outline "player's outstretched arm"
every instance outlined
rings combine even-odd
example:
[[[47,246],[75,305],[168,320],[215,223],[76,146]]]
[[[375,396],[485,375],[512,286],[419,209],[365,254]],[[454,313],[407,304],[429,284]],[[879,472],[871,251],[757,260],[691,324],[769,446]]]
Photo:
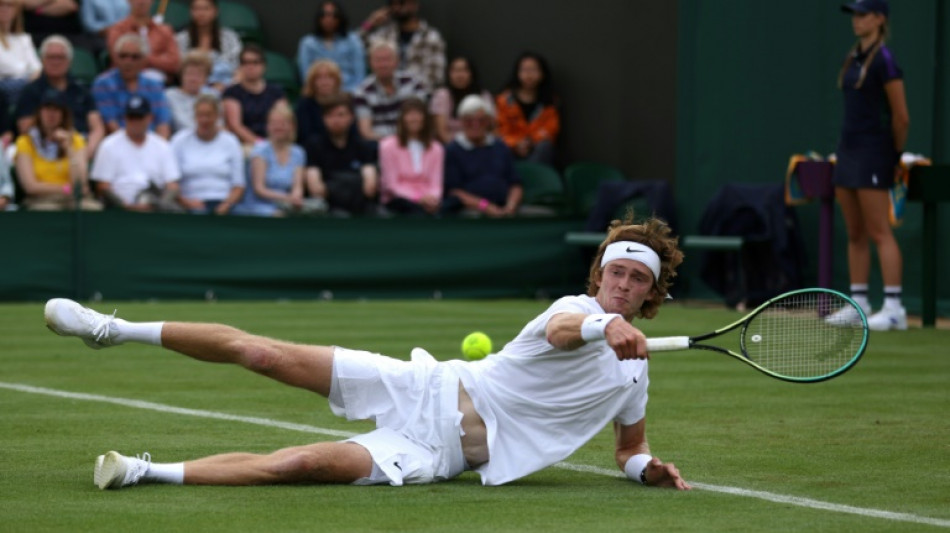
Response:
[[[550,319],[546,327],[546,335],[548,342],[557,348],[564,350],[576,349],[588,342],[605,339],[620,360],[633,359],[649,359],[649,354],[646,349],[646,336],[619,315],[611,314],[559,313]]]
[[[679,490],[690,490],[691,486],[683,479],[675,465],[663,463],[658,457],[651,456],[648,444],[645,437],[645,418],[632,425],[614,424],[616,441],[615,458],[620,469],[624,471],[628,478],[648,486],[672,488]]]

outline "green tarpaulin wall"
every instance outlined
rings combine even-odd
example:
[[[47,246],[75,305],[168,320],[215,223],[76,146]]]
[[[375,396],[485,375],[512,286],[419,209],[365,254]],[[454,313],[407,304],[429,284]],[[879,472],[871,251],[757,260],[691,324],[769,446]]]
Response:
[[[0,300],[31,301],[57,296],[116,299],[250,299],[390,298],[529,297],[550,296],[583,291],[587,267],[583,251],[564,245],[563,236],[579,222],[559,219],[458,220],[386,219],[272,219],[139,214],[119,212],[87,213],[16,213],[0,215],[0,234],[6,235],[0,289]]]

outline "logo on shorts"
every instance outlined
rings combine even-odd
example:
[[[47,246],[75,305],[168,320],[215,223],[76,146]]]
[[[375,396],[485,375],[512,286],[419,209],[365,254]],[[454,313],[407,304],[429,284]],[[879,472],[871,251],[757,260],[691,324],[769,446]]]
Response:
[[[400,467],[398,460],[397,462],[396,460],[393,464],[395,467],[401,471],[402,471],[401,465]]]
[[[876,174],[875,174],[873,175],[872,176],[872,183],[876,185],[878,184],[878,178]]]

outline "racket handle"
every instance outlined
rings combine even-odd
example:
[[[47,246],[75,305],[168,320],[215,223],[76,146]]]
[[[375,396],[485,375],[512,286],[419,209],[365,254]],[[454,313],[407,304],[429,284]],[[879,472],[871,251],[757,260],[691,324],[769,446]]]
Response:
[[[690,348],[690,339],[686,336],[680,336],[676,337],[669,337],[651,338],[647,339],[647,348],[649,352],[662,351],[670,351],[685,350]]]

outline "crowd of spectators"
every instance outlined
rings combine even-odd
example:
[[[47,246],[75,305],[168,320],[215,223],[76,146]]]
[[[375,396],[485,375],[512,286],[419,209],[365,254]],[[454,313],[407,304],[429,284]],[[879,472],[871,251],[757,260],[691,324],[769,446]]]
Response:
[[[461,55],[447,60],[444,37],[421,16],[419,0],[391,0],[352,27],[340,2],[327,0],[318,3],[311,32],[300,39],[296,61],[301,82],[299,98],[266,78],[268,54],[257,42],[242,42],[238,33],[220,24],[218,0],[190,0],[188,22],[177,33],[153,14],[154,0],[0,0],[0,133],[5,148],[0,159],[0,210],[116,209],[226,215],[283,216],[302,214],[448,216],[462,213],[495,217],[517,215],[523,194],[516,160],[553,164],[561,121],[546,58],[528,51],[515,59],[507,84],[496,96],[481,85],[473,59]],[[110,63],[88,87],[69,74],[76,47],[85,49]]]

